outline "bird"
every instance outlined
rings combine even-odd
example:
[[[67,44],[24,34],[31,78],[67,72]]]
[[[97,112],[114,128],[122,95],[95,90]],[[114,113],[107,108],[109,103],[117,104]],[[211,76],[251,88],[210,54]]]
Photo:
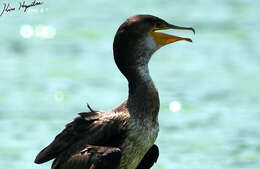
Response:
[[[148,64],[154,52],[166,45],[182,40],[192,42],[191,38],[182,37],[168,34],[157,31],[170,29],[189,30],[195,34],[194,28],[173,25],[158,17],[146,14],[140,14],[127,18],[120,26],[115,35],[113,45],[113,50],[114,60],[119,70],[125,77],[128,82],[128,97],[124,102],[114,109],[106,111],[100,111],[94,110],[88,105],[89,111],[80,113],[72,122],[68,123],[65,127],[54,139],[50,144],[38,153],[34,162],[38,164],[44,163],[50,160],[54,159],[51,169],[150,169],[156,162],[159,156],[159,148],[155,143],[159,130],[158,116],[160,104],[158,91],[150,75],[149,71]]]

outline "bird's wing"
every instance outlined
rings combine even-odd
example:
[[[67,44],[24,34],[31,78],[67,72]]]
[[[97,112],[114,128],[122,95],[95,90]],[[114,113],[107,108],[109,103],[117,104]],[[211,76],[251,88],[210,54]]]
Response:
[[[88,145],[81,151],[73,155],[67,160],[61,163],[59,158],[55,159],[54,163],[53,161],[52,169],[115,169],[119,164],[120,159],[121,157],[121,153],[119,148],[100,146],[94,146]]]
[[[157,145],[154,144],[148,151],[145,155],[136,169],[150,169],[154,164],[157,160],[159,156],[159,147],[158,149]]]
[[[118,146],[121,140],[122,134],[118,125],[118,121],[113,119],[107,120],[100,120],[103,114],[95,111],[91,112],[87,112],[79,113],[80,116],[74,119],[71,123],[67,124],[64,130],[59,134],[55,138],[52,143],[42,150],[37,156],[34,163],[40,164],[55,158],[65,161],[75,154],[86,148],[87,145],[93,145],[114,147]]]

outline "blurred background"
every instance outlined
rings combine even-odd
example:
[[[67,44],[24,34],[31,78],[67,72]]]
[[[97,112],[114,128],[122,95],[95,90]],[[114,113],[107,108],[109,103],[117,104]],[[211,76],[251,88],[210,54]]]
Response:
[[[112,56],[112,45],[114,34],[121,23],[128,17],[138,14],[151,14],[162,18],[170,23],[182,26],[193,26],[196,30],[195,37],[190,31],[180,31],[170,30],[171,34],[189,37],[193,39],[194,43],[178,42],[164,47],[155,53],[150,63],[150,72],[160,93],[161,105],[159,117],[160,125],[160,132],[157,142],[160,148],[160,157],[153,169],[257,169],[260,165],[260,75],[260,17],[259,13],[260,1],[246,0],[184,0],[180,1],[164,0],[157,1],[143,0],[120,1],[112,0],[88,1],[59,1],[43,0],[44,4],[27,9],[25,13],[17,9],[8,13],[4,12],[0,19],[0,151],[0,169],[50,169],[51,162],[41,165],[37,165],[33,163],[35,157],[40,150],[49,144],[64,127],[69,122],[80,112],[87,110],[86,103],[90,104],[94,110],[107,110],[116,107],[127,98],[127,82],[117,69]],[[19,7],[19,1],[3,0],[0,5],[1,12],[4,4],[9,2],[11,7]]]

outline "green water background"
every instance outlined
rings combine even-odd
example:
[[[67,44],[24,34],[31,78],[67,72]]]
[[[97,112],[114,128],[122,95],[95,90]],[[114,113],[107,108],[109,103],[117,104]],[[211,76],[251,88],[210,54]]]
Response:
[[[160,148],[160,157],[153,169],[260,169],[260,163],[260,44],[259,40],[260,34],[260,1],[252,0],[220,0],[216,1],[204,0],[184,0],[180,1],[168,0],[153,1],[143,0],[121,1],[111,0],[89,1],[55,1],[45,0],[44,4],[32,9],[42,9],[42,12],[27,12],[15,11],[7,13],[0,17],[0,169],[50,169],[51,162],[41,165],[37,165],[33,163],[36,154],[45,146],[63,129],[65,124],[72,120],[78,112],[86,111],[86,103],[90,104],[94,109],[103,110],[112,109],[121,103],[127,96],[127,82],[117,69],[113,60],[112,51],[112,45],[113,37],[118,27],[127,17],[142,13],[156,15],[176,25],[193,26],[196,30],[196,35],[186,31],[168,31],[172,34],[185,36],[193,38],[194,43],[180,42],[164,47],[155,53],[150,63],[150,72],[160,93],[161,105],[159,117],[160,123],[160,132],[157,142]],[[35,36],[26,39],[21,36],[20,32],[22,25],[30,25],[34,28],[40,25],[51,26],[56,29],[56,35],[50,39],[39,38]],[[169,104],[174,100],[181,104],[181,110],[173,113],[169,108]],[[19,1],[0,1],[18,5]]]

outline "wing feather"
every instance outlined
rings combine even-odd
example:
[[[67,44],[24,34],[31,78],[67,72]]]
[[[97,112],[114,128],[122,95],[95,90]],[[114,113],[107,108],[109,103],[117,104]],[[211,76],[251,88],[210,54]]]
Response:
[[[59,158],[55,160],[52,166],[52,169],[115,169],[119,164],[121,156],[121,153],[119,148],[111,147],[99,146],[95,146],[87,145],[83,150],[71,156],[69,159],[62,163],[60,163]]]
[[[100,117],[102,114],[95,111],[90,111],[92,112],[87,112],[79,113],[79,116],[73,120],[73,121],[66,125],[65,129],[59,134],[55,138],[52,143],[42,150],[37,156],[34,163],[40,164],[55,158],[59,157],[62,155],[68,158],[74,153],[83,149],[88,144],[92,145],[111,146],[115,146],[111,140],[117,136],[117,139],[121,139],[119,137],[120,135],[118,131],[119,127],[115,127],[115,120],[104,121],[100,121]],[[65,161],[66,159],[60,158]]]

